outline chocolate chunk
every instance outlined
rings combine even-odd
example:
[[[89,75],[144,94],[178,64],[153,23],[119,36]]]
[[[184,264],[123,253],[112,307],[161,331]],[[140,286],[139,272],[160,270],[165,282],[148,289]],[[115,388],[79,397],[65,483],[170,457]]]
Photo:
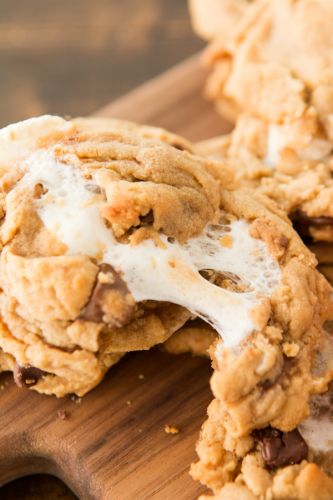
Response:
[[[277,468],[299,463],[303,460],[307,458],[308,451],[308,447],[297,428],[290,432],[283,432],[277,429],[270,427],[263,429],[254,431],[253,435],[257,442],[263,459],[269,469]]]
[[[135,309],[135,302],[126,284],[119,274],[115,270],[111,265],[104,263],[99,266],[100,271],[97,276],[97,280],[88,303],[80,316],[81,319],[93,322],[103,322],[111,326],[120,327],[124,326],[130,321]]]
[[[17,386],[21,388],[26,387],[30,387],[37,384],[38,380],[39,380],[48,373],[36,367],[30,366],[22,366],[16,363],[13,370],[13,377],[15,382]]]
[[[153,225],[154,221],[154,214],[152,210],[151,210],[145,215],[140,216],[140,226],[142,227],[150,225]]]
[[[321,228],[327,226],[333,226],[333,218],[324,216],[320,217],[309,217],[307,214],[300,210],[299,210],[289,215],[293,223],[295,230],[299,233],[302,238],[308,238],[311,236],[309,231],[310,227]]]

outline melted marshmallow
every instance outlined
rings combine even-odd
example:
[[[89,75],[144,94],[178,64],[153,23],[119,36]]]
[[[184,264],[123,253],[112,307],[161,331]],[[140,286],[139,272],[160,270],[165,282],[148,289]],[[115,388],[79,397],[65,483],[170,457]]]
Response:
[[[290,130],[288,126],[272,124],[268,126],[267,149],[266,156],[264,159],[264,163],[271,168],[276,168],[279,162],[281,150],[288,147],[294,149],[300,159],[307,161],[315,161],[324,160],[332,150],[332,144],[328,141],[321,139],[313,139],[309,145],[305,147],[295,149],[292,142]]]
[[[317,396],[313,396],[311,400],[311,415],[299,426],[299,430],[309,447],[311,449],[316,452],[328,452],[333,450],[333,417],[331,409],[332,403],[331,404],[329,393]]]
[[[333,388],[330,388],[326,393],[312,396],[310,402],[310,415],[299,427],[300,432],[310,448],[316,452],[327,452],[333,450],[333,414],[332,410]],[[322,377],[333,369],[333,343],[332,334],[327,331],[325,339],[320,349],[314,359],[314,365],[312,369],[312,373],[314,377]]]
[[[62,136],[74,130],[73,124],[57,116],[47,115],[36,117],[21,121],[17,123],[6,126],[0,130],[1,160],[1,164],[9,163],[11,165],[16,161],[28,156],[34,150],[38,147],[43,140],[52,137]]]
[[[136,301],[148,300],[167,301],[183,306],[212,325],[223,338],[227,345],[236,345],[256,328],[251,312],[264,296],[269,296],[278,284],[280,277],[279,266],[269,253],[264,243],[250,236],[248,224],[243,220],[232,222],[229,226],[218,225],[214,226],[208,225],[201,236],[189,239],[186,244],[181,245],[177,242],[170,242],[165,235],[160,235],[165,248],[158,246],[151,240],[145,240],[135,246],[119,243],[104,223],[100,213],[100,208],[103,202],[102,197],[93,194],[87,185],[94,181],[87,181],[80,171],[67,164],[62,164],[55,159],[50,151],[42,151],[31,156],[26,162],[28,169],[22,181],[32,187],[40,182],[48,192],[37,201],[38,213],[46,228],[56,235],[58,239],[67,245],[68,254],[86,254],[103,262],[109,263],[122,273],[127,285]],[[238,293],[218,287],[204,279],[198,271],[208,269],[235,274],[244,282],[251,287],[249,291]],[[231,247],[222,244],[221,237],[227,233]]]
[[[318,418],[310,417],[303,423],[299,427],[300,432],[310,449],[316,452],[328,452],[333,450],[333,419],[327,415]]]

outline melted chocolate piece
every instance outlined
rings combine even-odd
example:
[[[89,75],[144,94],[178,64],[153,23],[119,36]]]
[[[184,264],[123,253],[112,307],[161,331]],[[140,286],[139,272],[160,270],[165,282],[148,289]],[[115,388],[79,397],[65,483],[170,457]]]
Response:
[[[103,322],[112,326],[121,327],[125,325],[130,321],[135,309],[135,302],[125,282],[111,265],[104,263],[99,266],[100,270],[89,301],[84,310],[80,315],[80,319],[98,323]]]
[[[150,225],[153,225],[154,221],[154,215],[153,210],[151,210],[145,215],[140,216],[140,226],[142,227]]]
[[[290,432],[283,432],[277,429],[270,427],[263,429],[254,431],[253,435],[258,444],[263,459],[269,469],[277,468],[299,463],[303,460],[307,458],[308,451],[308,447],[297,428]]]
[[[17,386],[21,388],[26,387],[30,387],[36,385],[39,380],[48,373],[36,367],[30,366],[22,366],[16,363],[13,370],[13,375],[14,381]]]
[[[312,227],[317,228],[321,228],[327,226],[333,226],[333,218],[324,216],[320,217],[310,217],[302,211],[299,210],[289,215],[293,223],[295,230],[299,233],[302,238],[307,238],[311,237],[309,229]]]

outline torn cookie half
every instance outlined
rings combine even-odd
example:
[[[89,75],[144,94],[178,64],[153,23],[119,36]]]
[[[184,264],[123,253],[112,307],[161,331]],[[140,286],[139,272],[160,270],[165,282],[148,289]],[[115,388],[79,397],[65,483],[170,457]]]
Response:
[[[179,271],[171,266],[171,259],[180,256],[185,261],[189,256],[188,242],[193,240],[196,249],[207,225],[218,217],[219,188],[210,171],[210,162],[194,156],[189,141],[161,129],[108,119],[79,119],[67,121],[55,116],[43,116],[12,125],[0,131],[1,247],[0,346],[3,352],[2,368],[14,370],[16,384],[45,393],[60,396],[70,393],[82,395],[98,383],[109,367],[129,351],[147,349],[166,340],[194,314],[186,307],[191,298],[178,300],[182,293],[177,284]],[[169,293],[167,269],[173,269],[172,281],[175,289]]]
[[[192,318],[198,318],[215,331],[214,342],[210,349],[214,370],[211,384],[215,399],[211,406],[198,449],[201,462],[193,468],[193,475],[211,487],[217,493],[241,485],[257,496],[257,485],[249,487],[240,471],[254,456],[260,474],[266,478],[260,494],[263,499],[278,473],[283,475],[289,467],[313,467],[331,488],[330,480],[311,453],[311,445],[301,427],[310,415],[313,397],[325,393],[332,378],[332,367],[325,353],[331,340],[327,327],[332,319],[332,287],[315,269],[317,261],[295,232],[290,222],[269,199],[250,189],[230,190],[230,168],[195,155],[178,145],[183,141],[166,132],[116,121],[63,120],[56,117],[41,117],[4,129],[0,134],[0,158],[3,218],[0,230],[1,244],[0,346],[4,354],[3,365],[14,372],[17,383],[46,394],[84,394],[99,382],[109,367],[126,352],[149,348],[166,340]],[[291,443],[299,449],[296,457],[283,448]]]

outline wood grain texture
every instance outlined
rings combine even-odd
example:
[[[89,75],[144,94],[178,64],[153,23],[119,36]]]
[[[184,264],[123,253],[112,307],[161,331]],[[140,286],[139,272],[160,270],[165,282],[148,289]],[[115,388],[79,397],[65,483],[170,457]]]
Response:
[[[200,424],[204,417],[206,406],[211,398],[208,387],[209,364],[206,360],[184,356],[177,357],[156,351],[130,355],[113,368],[103,383],[79,402],[68,399],[57,399],[19,390],[10,382],[8,376],[1,379],[2,384],[9,382],[7,386],[0,394],[0,403],[2,410],[0,420],[0,482],[5,482],[22,475],[40,472],[53,474],[60,478],[82,499],[106,499],[119,500],[176,498],[180,500],[192,500],[201,490],[191,479],[188,474],[188,465],[195,457],[194,446]],[[178,426],[181,432],[176,435],[165,434],[164,427],[167,423]],[[66,412],[66,420],[59,419],[59,411]]]
[[[194,445],[211,396],[208,384],[210,369],[208,360],[186,356],[172,356],[155,350],[144,353],[135,353],[127,356],[109,372],[102,384],[79,402],[43,396],[16,387],[9,376],[1,376],[0,384],[0,483],[5,483],[17,477],[29,474],[48,473],[61,478],[82,500],[150,500],[194,500],[203,490],[188,475],[189,464],[195,459]],[[99,115],[119,117],[168,127],[193,139],[197,139],[214,135],[228,128],[217,116],[210,105],[201,98],[202,87],[205,76],[198,64],[198,57],[194,57],[100,111]],[[181,431],[177,436],[164,433],[164,424],[176,425]],[[68,418],[62,421],[58,414],[59,410],[67,412]],[[138,378],[141,373],[145,379]]]
[[[46,113],[65,115],[89,114],[98,108],[196,52],[204,45],[191,30],[187,8],[187,0],[147,0],[140,2],[136,0],[0,0],[0,126],[35,115]]]
[[[200,55],[197,54],[141,86],[114,102],[95,113],[101,116],[109,116],[131,120],[152,125],[164,127],[182,135],[191,140],[200,140],[230,131],[230,124],[222,120],[213,107],[203,96],[205,81],[208,73],[200,66]]]

